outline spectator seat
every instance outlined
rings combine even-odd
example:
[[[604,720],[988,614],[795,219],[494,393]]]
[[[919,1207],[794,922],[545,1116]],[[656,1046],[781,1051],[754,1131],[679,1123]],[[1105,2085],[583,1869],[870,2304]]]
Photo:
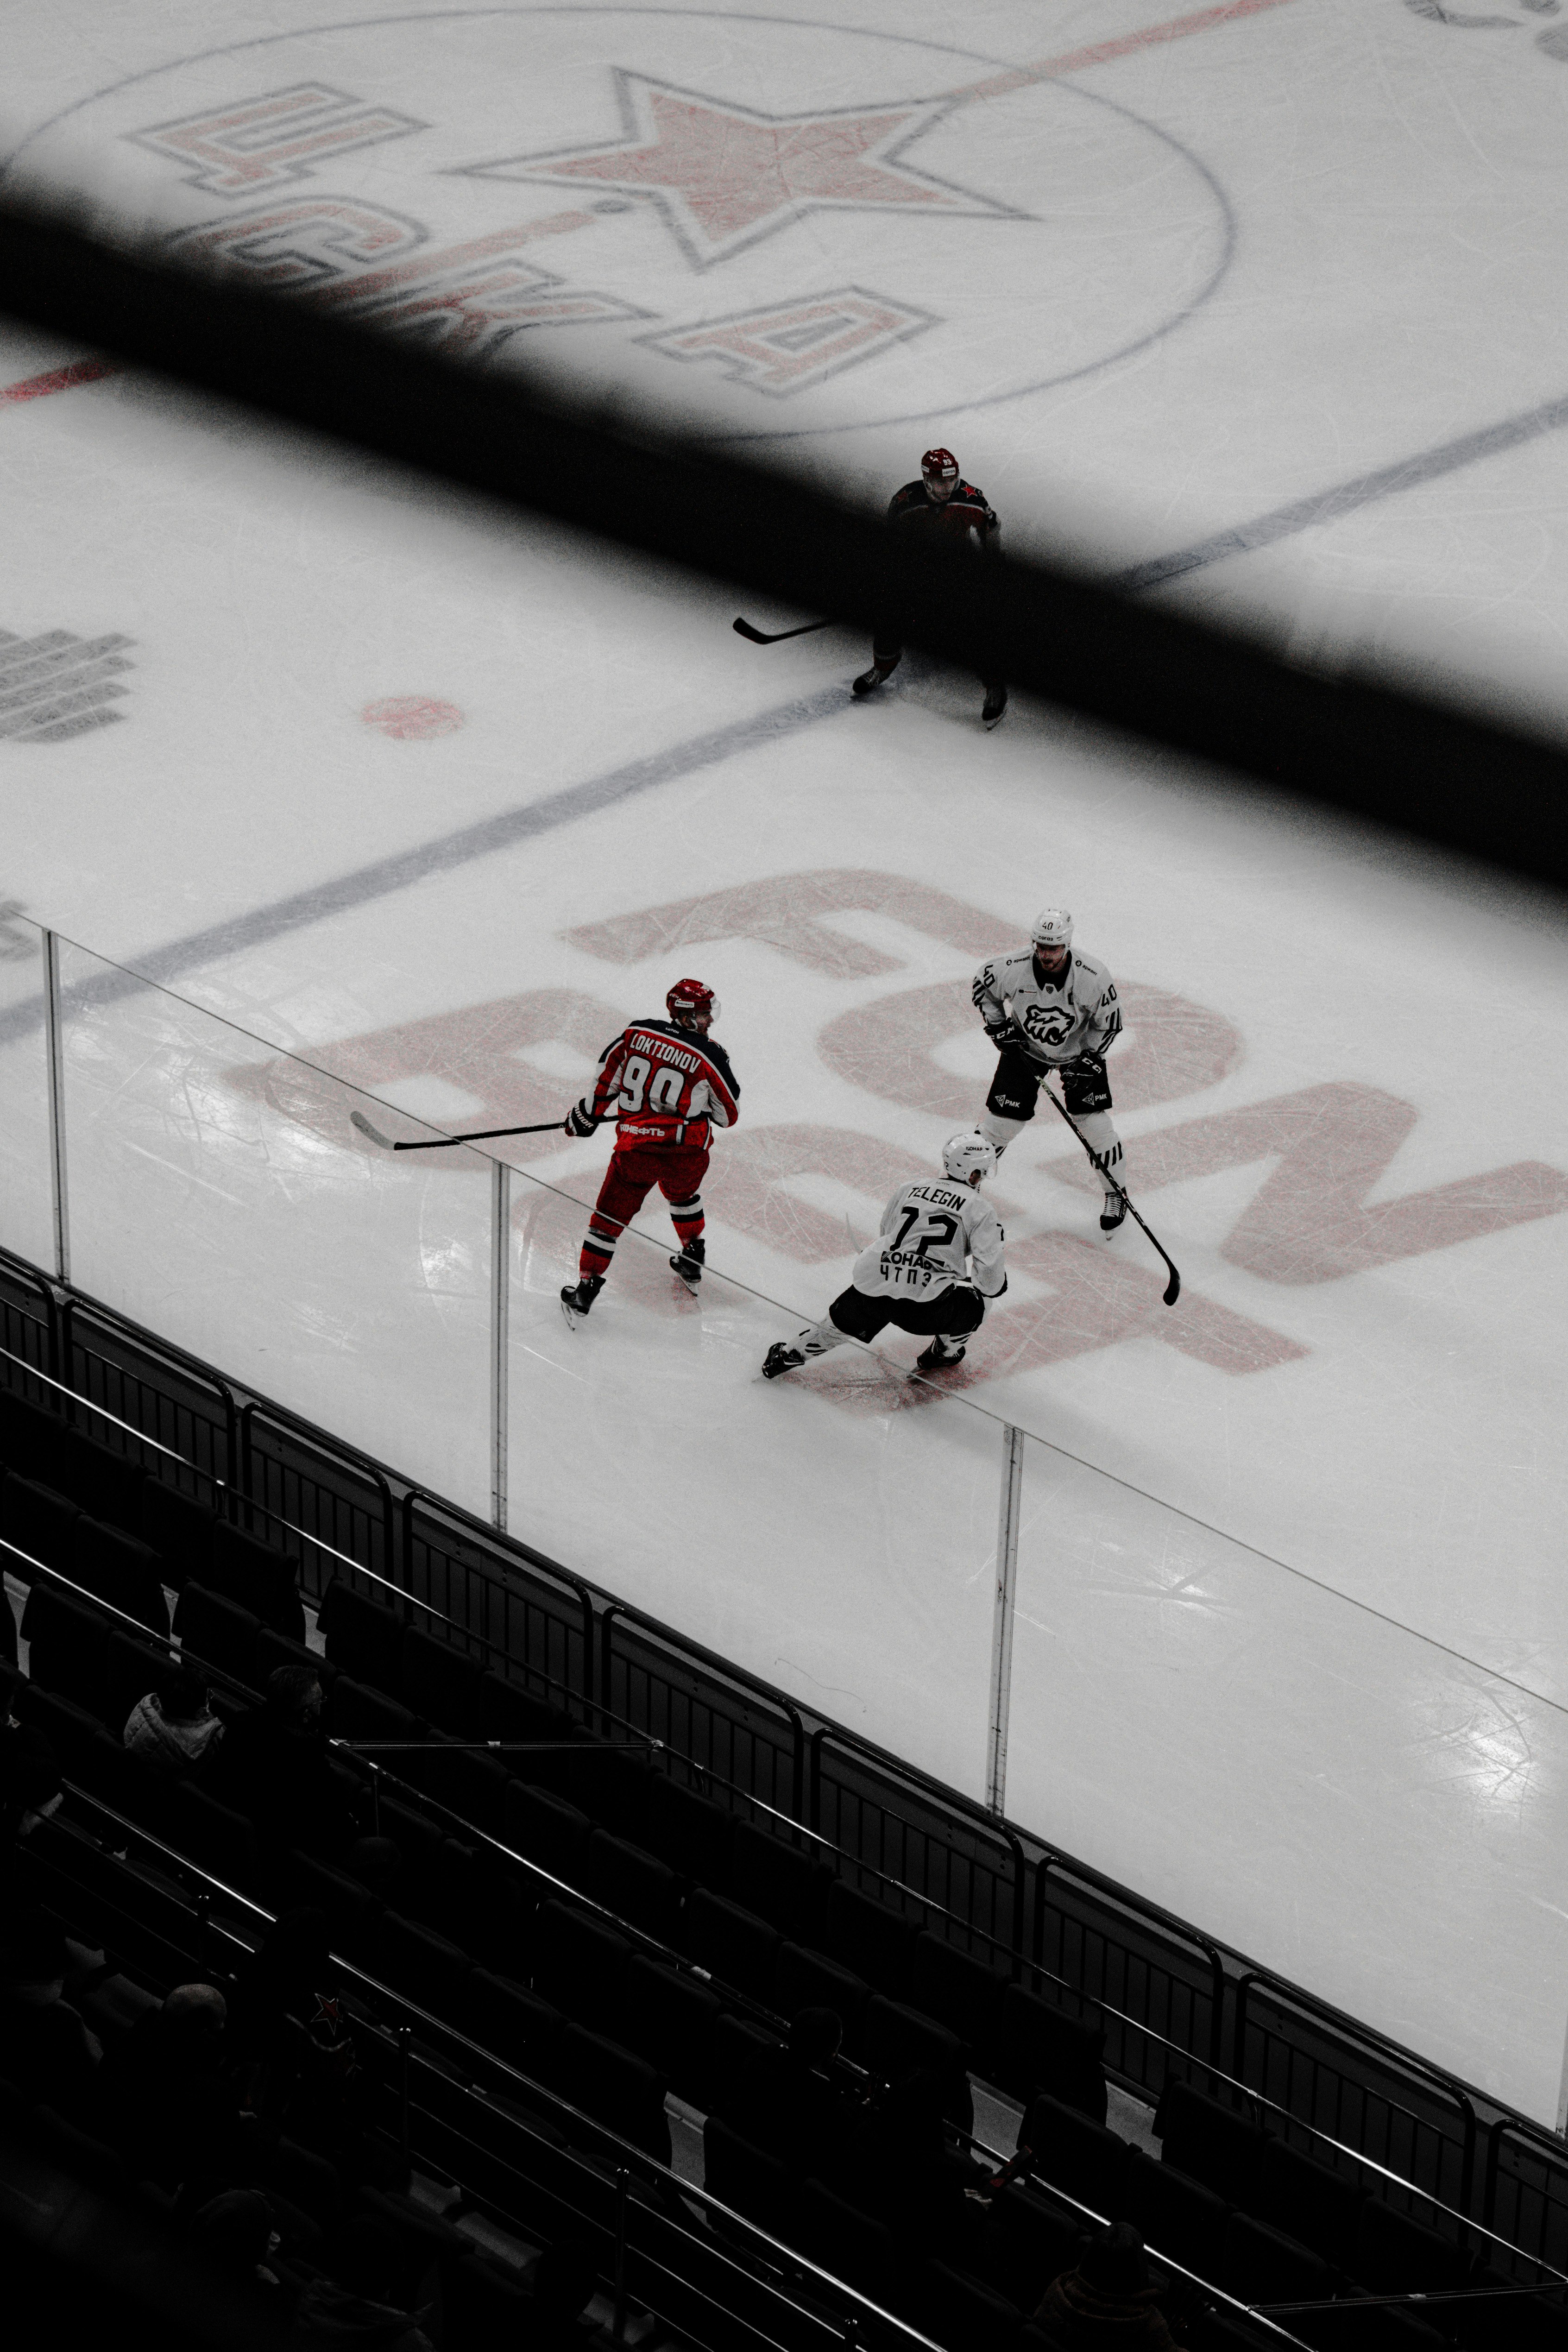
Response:
[[[166,1816],[169,1841],[179,1853],[217,1878],[247,1893],[256,1886],[260,1878],[260,1862],[254,1828],[246,1818],[188,1781],[177,1782],[168,1790]]]
[[[710,2053],[715,2028],[723,2012],[719,1997],[691,1975],[646,1953],[633,1952],[627,1965],[621,1992],[616,2030],[622,2039],[668,2079],[678,2095],[702,2108],[711,2096]]]
[[[65,1490],[84,1512],[133,1536],[141,1537],[141,1502],[145,1479],[139,1454],[125,1452],[118,1443],[107,1442],[80,1426],[67,1430],[65,1444]]]
[[[915,1940],[908,1996],[911,2006],[947,2027],[965,2045],[971,2065],[984,2073],[997,2041],[1006,1980],[988,1963],[929,1930],[920,1932]],[[1028,2088],[1054,2088],[1043,2081]]]
[[[406,1705],[443,1731],[466,1738],[488,1737],[481,1730],[484,1669],[480,1661],[445,1640],[412,1624],[404,1629],[402,1651],[401,1694]]]
[[[1156,2110],[1153,2130],[1162,2139],[1162,2159],[1203,2182],[1240,2210],[1249,2209],[1260,2196],[1266,2135],[1249,2115],[1176,2077],[1166,2082]]]
[[[298,1585],[298,1565],[288,1555],[230,1523],[218,1521],[212,1531],[210,1575],[212,1588],[240,1607],[249,1610],[262,1623],[297,1642],[304,1641],[305,1619]]]
[[[583,1891],[608,1909],[662,1941],[668,1941],[677,1927],[678,1884],[673,1871],[662,1861],[602,1829],[593,1829],[587,1842],[583,1862]]]
[[[1279,2137],[1270,2137],[1266,2145],[1260,2184],[1251,2208],[1261,2219],[1301,2242],[1336,2268],[1348,2269],[1353,2266],[1364,2193],[1357,2181]]]
[[[142,1538],[160,1554],[164,1565],[165,1582],[177,1590],[191,1579],[203,1582],[209,1573],[213,1536],[219,1520],[214,1508],[155,1474],[146,1478],[141,1500],[140,1526]]]
[[[502,1836],[505,1843],[570,1887],[581,1892],[587,1845],[593,1826],[586,1815],[565,1800],[547,1790],[512,1780],[504,1793]],[[535,1881],[525,1888],[525,1896],[538,1901],[549,1891]]]
[[[69,1492],[68,1442],[71,1430],[59,1411],[33,1403],[15,1392],[0,1390],[0,1457],[9,1468],[64,1493]]]
[[[667,2168],[672,2155],[664,2080],[650,2063],[609,2038],[572,2020],[564,2026],[554,2046],[555,2085],[561,2096]]]
[[[1035,2098],[1025,2118],[1019,2138],[1034,2151],[1039,2175],[1109,2221],[1124,2219],[1129,2185],[1129,2146],[1120,2137],[1047,2094]]]
[[[716,2116],[708,2116],[703,2129],[705,2187],[711,2195],[747,2221],[776,2237],[791,2240],[796,2236],[798,2188],[783,2161],[747,2140]]]
[[[828,1893],[823,1949],[880,1991],[895,2000],[903,2000],[912,1969],[918,1926],[902,1913],[842,1880],[835,1880]]]
[[[476,2040],[532,2079],[542,2080],[550,2073],[554,2044],[563,2024],[562,2014],[549,2002],[509,1978],[476,1968],[467,1982],[465,2015],[461,2021]]]
[[[1126,2195],[1126,2217],[1137,2227],[1146,2244],[1208,2279],[1218,2278],[1230,2208],[1213,2189],[1182,2173],[1175,2165],[1155,2161],[1139,2148],[1130,2150]]]
[[[24,1582],[32,1580],[39,1565],[69,1575],[74,1526],[80,1514],[76,1503],[54,1487],[12,1470],[7,1473],[0,1488],[0,1522],[8,1543],[16,1549],[5,1555],[6,1570]]]
[[[175,1608],[173,1632],[183,1647],[187,1645],[200,1664],[214,1668],[253,1691],[257,1687],[256,1644],[259,1623],[254,1613],[192,1581],[187,1581],[181,1592]]]
[[[160,1557],[151,1547],[116,1527],[84,1515],[78,1517],[72,1528],[69,1572],[72,1580],[162,1638],[169,1637],[170,1622]]]
[[[616,2013],[632,1947],[627,1938],[592,1915],[552,1899],[541,1906],[534,1923],[532,1982],[535,1992],[570,2017],[604,2021]]]
[[[727,1893],[733,1900],[773,1926],[783,1937],[809,1946],[820,1934],[831,1874],[811,1847],[791,1845],[780,1835],[742,1819],[733,1827]]]
[[[325,1639],[327,1657],[344,1673],[395,1698],[400,1687],[403,1620],[395,1609],[362,1594],[340,1576],[329,1584],[319,1605],[317,1628]]]
[[[1052,2280],[1075,2265],[1082,2227],[1022,2181],[1015,2181],[996,2195],[986,2218],[984,2234],[985,2275],[1023,2311],[1033,2312]]]
[[[847,2052],[858,2057],[862,2050],[866,2006],[871,1997],[871,1987],[850,1970],[819,1952],[787,1942],[779,1946],[776,1962],[773,2000],[781,2015],[791,2021],[807,2008],[827,2008],[840,2016]]]
[[[700,1886],[686,1901],[681,1922],[683,1944],[687,1954],[722,1984],[765,2000],[771,1994],[775,1959],[780,1938],[771,1925]]]
[[[645,1844],[682,1878],[692,1885],[716,1894],[728,1884],[730,1850],[736,1822],[728,1811],[681,1782],[655,1772],[646,1791]]]
[[[472,1968],[466,1952],[419,1921],[387,1911],[377,1923],[375,1958],[371,1971],[418,2004],[459,2024],[464,2018]]]
[[[1027,2104],[1040,2091],[1079,2109],[1095,2122],[1103,2124],[1107,2112],[1107,2090],[1103,2066],[1105,2031],[1103,2015],[1092,2007],[1071,2012],[1049,1999],[1013,1982],[1003,1987],[998,2031],[996,2081]]]

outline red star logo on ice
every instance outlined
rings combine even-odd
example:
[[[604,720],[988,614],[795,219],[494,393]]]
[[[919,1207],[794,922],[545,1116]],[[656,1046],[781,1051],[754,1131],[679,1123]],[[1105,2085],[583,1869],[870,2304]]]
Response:
[[[470,175],[595,185],[624,197],[651,199],[659,205],[687,256],[698,268],[726,258],[817,209],[873,210],[931,216],[1018,215],[1009,205],[950,184],[905,163],[904,152],[951,109],[949,100],[915,100],[889,106],[776,116],[614,69],[624,130],[621,139],[467,167]]]

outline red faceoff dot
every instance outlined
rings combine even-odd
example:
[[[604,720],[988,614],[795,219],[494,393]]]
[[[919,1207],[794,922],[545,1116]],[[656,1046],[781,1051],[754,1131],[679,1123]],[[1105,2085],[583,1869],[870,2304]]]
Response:
[[[361,714],[363,721],[396,740],[436,738],[455,730],[464,724],[464,713],[449,702],[424,696],[386,698],[367,705]]]

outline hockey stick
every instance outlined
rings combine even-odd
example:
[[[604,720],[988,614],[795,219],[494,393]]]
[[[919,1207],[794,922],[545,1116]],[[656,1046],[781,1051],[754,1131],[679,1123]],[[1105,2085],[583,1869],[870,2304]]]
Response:
[[[1181,1277],[1176,1265],[1139,1213],[1124,1187],[1109,1173],[1100,1155],[1096,1154],[1070,1112],[1047,1084],[1042,1084],[1040,1089],[1081,1142],[1092,1163],[1101,1174],[1104,1184],[1118,1194],[1128,1212],[1145,1234],[1168,1270],[1170,1280],[1164,1293],[1164,1303],[1168,1307],[1175,1306],[1179,1296]]]
[[[822,629],[831,625],[826,620],[801,625],[788,631],[768,635],[759,631],[744,619],[737,617],[732,624],[734,630],[750,642],[762,646]]]
[[[426,1140],[395,1141],[378,1130],[361,1111],[350,1112],[350,1123],[380,1148],[395,1151],[448,1148],[477,1140],[536,1132],[562,1132],[564,1122],[559,1119],[533,1125],[505,1128]]]

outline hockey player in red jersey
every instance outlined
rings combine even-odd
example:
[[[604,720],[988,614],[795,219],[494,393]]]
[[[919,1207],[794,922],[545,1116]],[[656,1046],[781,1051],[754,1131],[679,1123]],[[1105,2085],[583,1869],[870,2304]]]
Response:
[[[904,533],[940,531],[984,551],[998,545],[999,520],[978,488],[961,478],[956,457],[943,446],[925,451],[921,461],[921,478],[902,487],[890,501],[887,519]],[[902,659],[903,618],[889,614],[874,633],[872,667],[853,680],[852,692],[859,698],[869,695],[884,682]],[[999,679],[986,678],[982,719],[988,728],[996,725],[1007,709],[1009,688]]]
[[[691,1290],[697,1288],[706,1257],[701,1184],[708,1164],[711,1129],[733,1126],[738,1116],[739,1088],[724,1049],[708,1034],[721,1009],[711,989],[696,980],[678,981],[666,995],[667,1021],[633,1022],[604,1049],[594,1084],[562,1122],[567,1134],[586,1138],[605,1119],[616,1120],[616,1141],[581,1249],[579,1280],[559,1294],[569,1315],[586,1315],[602,1286],[621,1233],[656,1183],[667,1201],[681,1251],[669,1264]]]

